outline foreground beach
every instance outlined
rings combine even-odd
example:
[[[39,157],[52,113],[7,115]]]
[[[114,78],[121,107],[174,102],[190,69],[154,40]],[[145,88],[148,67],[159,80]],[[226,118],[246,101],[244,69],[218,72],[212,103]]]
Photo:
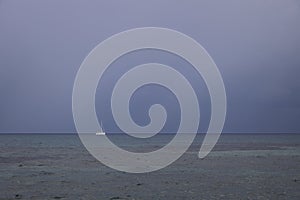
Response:
[[[169,166],[159,171],[143,174],[130,174],[116,171],[105,166],[90,155],[81,143],[77,135],[27,135],[0,135],[0,199],[86,199],[90,200],[99,199],[221,199],[300,199],[300,135],[291,134],[257,135],[223,134],[215,148],[206,158],[201,160],[197,156],[203,136],[198,136],[189,150],[178,160]],[[164,141],[168,141],[170,136],[165,136],[145,145],[135,145],[128,143],[123,144],[124,148],[132,149],[138,151],[144,148],[159,147]],[[119,135],[116,140],[121,140]]]

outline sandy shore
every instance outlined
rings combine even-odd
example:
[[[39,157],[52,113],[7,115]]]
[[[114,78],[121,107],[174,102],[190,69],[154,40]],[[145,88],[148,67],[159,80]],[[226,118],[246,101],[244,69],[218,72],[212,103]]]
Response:
[[[300,199],[300,134],[286,140],[279,138],[274,140],[274,135],[267,136],[261,139],[259,137],[251,140],[248,136],[238,142],[236,141],[219,142],[214,151],[201,161],[197,156],[199,144],[195,143],[181,158],[171,165],[161,170],[145,174],[129,174],[116,171],[105,166],[91,156],[81,144],[78,136],[24,136],[20,137],[14,136],[0,135],[1,142],[0,149],[0,199],[86,199],[90,200],[99,199],[183,199]],[[268,141],[268,137],[273,140]]]

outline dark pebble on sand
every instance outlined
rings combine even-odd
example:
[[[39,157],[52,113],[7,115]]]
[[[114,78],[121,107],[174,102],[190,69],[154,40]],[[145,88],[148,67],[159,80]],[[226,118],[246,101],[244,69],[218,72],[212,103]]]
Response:
[[[264,158],[264,156],[257,155],[256,158]]]
[[[63,180],[59,182],[63,183],[70,183],[70,181],[65,180]]]
[[[142,183],[138,183],[135,185],[140,186],[142,185]]]
[[[55,196],[52,198],[57,199],[61,199],[65,197],[60,196]]]
[[[22,195],[18,194],[16,194],[15,197],[15,199],[21,199],[22,197]]]
[[[19,164],[18,167],[22,167],[23,165],[24,164]]]
[[[53,175],[55,173],[52,172],[42,171],[38,174],[43,175]]]
[[[121,198],[117,196],[115,197],[111,197],[110,200],[122,199]]]

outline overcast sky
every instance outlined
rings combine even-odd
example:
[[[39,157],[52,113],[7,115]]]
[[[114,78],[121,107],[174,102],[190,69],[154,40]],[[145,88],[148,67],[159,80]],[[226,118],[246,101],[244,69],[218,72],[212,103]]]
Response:
[[[219,68],[224,80],[228,101],[228,109],[224,132],[235,132],[240,133],[255,132],[259,133],[270,132],[300,132],[300,0],[255,0],[241,1],[237,0],[217,1],[179,1],[182,2],[154,0],[149,1],[133,0],[116,1],[34,0],[15,1],[1,0],[0,6],[0,133],[31,133],[67,133],[76,132],[72,116],[72,90],[75,77],[81,63],[90,51],[99,43],[112,35],[125,30],[138,27],[153,26],[171,28],[187,34],[199,42],[209,53]],[[162,97],[162,104],[168,104],[167,110],[172,114],[164,131],[171,131],[178,126],[178,111],[177,104],[172,95],[158,87],[154,86],[138,92],[132,100],[132,115],[139,124],[147,123],[146,113],[142,105],[156,102],[158,97]],[[142,51],[121,59],[112,66],[111,77],[119,73],[117,66],[143,62],[160,61],[184,70],[189,67],[177,58],[162,52]],[[200,131],[204,130],[209,118],[209,103],[206,99],[207,91],[200,84],[196,92],[199,98],[204,98],[203,128],[199,128]],[[107,94],[104,100],[97,92],[96,107],[99,112],[104,108],[109,108]],[[109,88],[114,85],[109,77],[99,89],[101,94],[109,93]],[[104,120],[110,130],[118,130],[108,113]],[[148,99],[146,90],[155,92],[156,96]],[[193,73],[186,70],[186,76],[191,78]]]

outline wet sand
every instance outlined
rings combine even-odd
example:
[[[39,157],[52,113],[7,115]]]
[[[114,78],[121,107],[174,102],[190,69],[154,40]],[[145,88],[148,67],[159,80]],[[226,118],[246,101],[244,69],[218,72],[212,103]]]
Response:
[[[214,150],[204,159],[198,159],[197,154],[200,146],[201,140],[195,142],[191,148],[178,160],[169,166],[159,171],[143,174],[130,174],[113,170],[105,166],[90,155],[80,142],[78,136],[74,135],[20,135],[0,135],[1,142],[0,147],[0,199],[86,199],[90,200],[99,199],[184,199],[300,199],[300,135],[278,135],[256,136],[249,135],[239,136],[234,135],[228,136],[223,135]]]

